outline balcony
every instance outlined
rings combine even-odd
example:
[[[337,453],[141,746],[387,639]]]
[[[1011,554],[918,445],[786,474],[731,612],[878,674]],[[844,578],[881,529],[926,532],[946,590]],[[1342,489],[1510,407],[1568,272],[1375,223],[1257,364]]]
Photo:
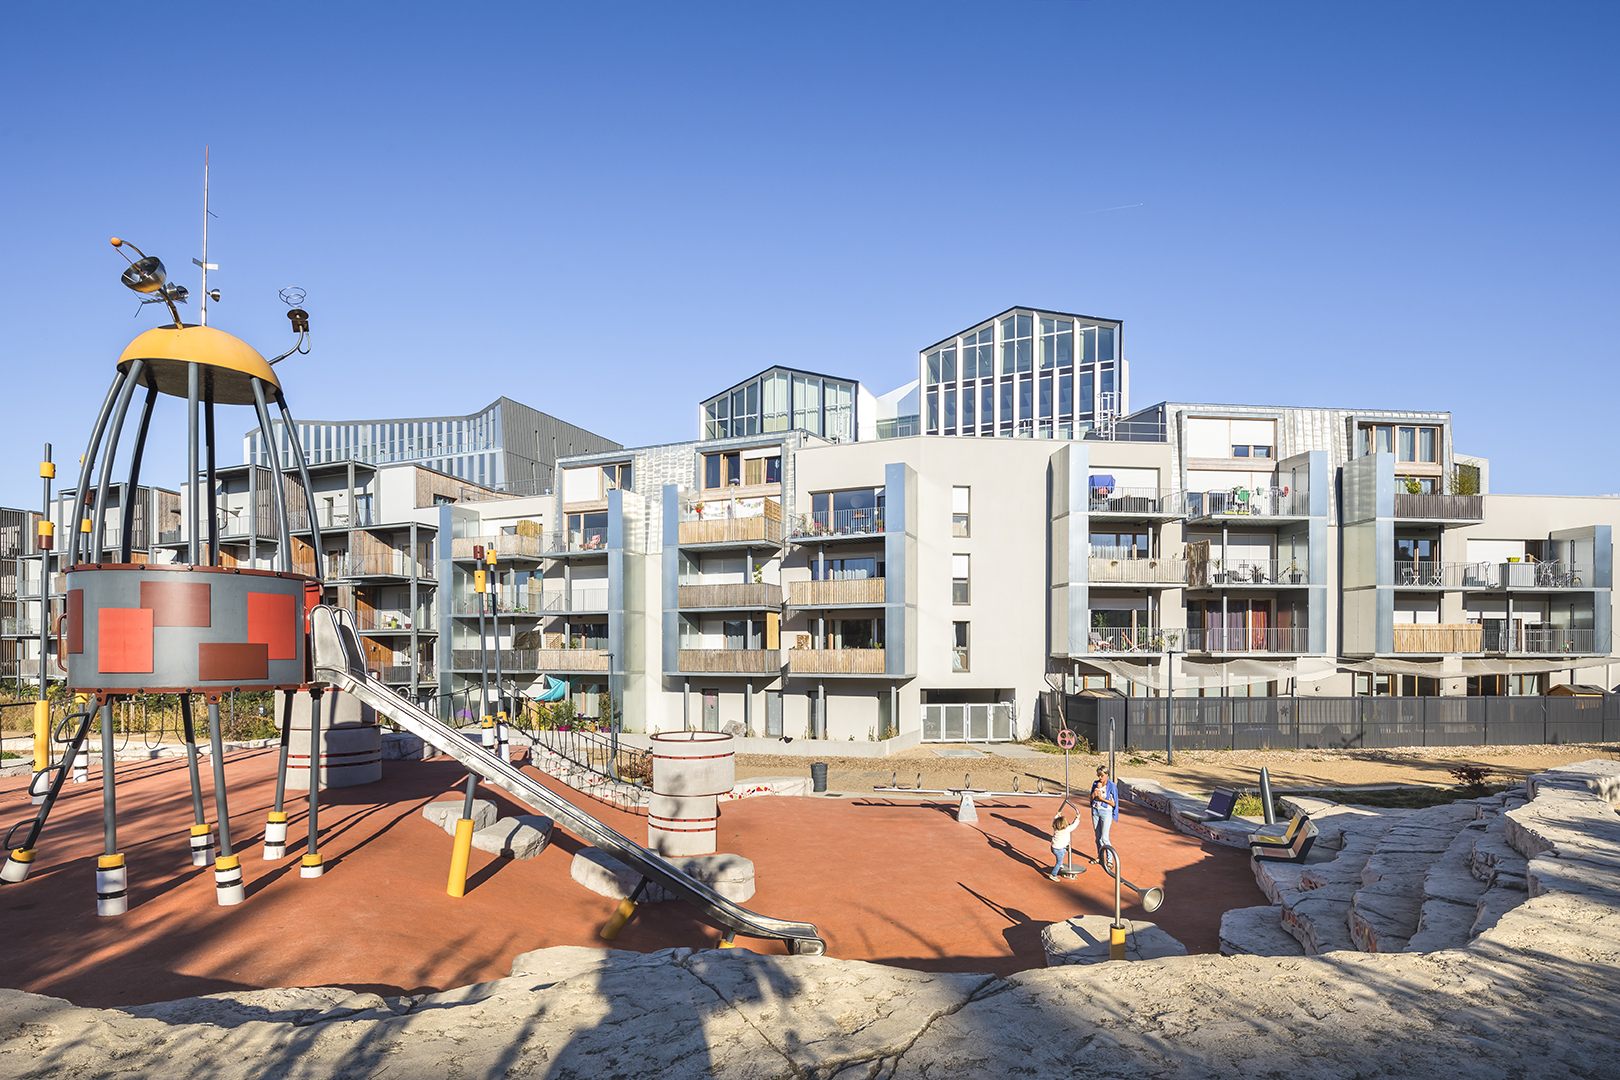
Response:
[[[1123,558],[1098,557],[1094,555],[1089,560],[1088,579],[1091,584],[1158,585],[1184,585],[1188,579],[1188,562],[1183,559]]]
[[[13,617],[0,618],[0,635],[7,636],[38,636],[41,628],[39,622],[33,620]]]
[[[869,675],[880,676],[886,673],[885,649],[880,648],[843,649],[794,649],[786,651],[789,675]]]
[[[1283,488],[1249,489],[1239,487],[1228,491],[1189,492],[1184,495],[1187,519],[1195,520],[1241,521],[1245,523],[1263,523],[1254,519],[1293,519],[1309,517],[1309,507],[1306,493]]]
[[[866,577],[834,580],[800,581],[791,582],[789,588],[789,605],[793,607],[844,607],[882,605],[886,598],[886,577]]]
[[[549,540],[537,530],[529,534],[501,534],[451,539],[451,555],[454,560],[471,560],[475,558],[474,547],[482,547],[487,552],[493,549],[498,559],[528,558],[537,560],[543,552],[556,549],[560,545],[555,533]]]
[[[503,673],[541,673],[608,672],[607,651],[594,649],[508,649],[500,651],[500,661]],[[480,671],[482,663],[480,651],[475,649],[460,649],[452,651],[452,662],[455,669],[462,671]],[[495,657],[491,653],[489,660],[491,673],[495,666]]]
[[[776,650],[746,649],[683,649],[678,651],[678,670],[683,673],[706,674],[737,674],[778,675],[781,667],[780,651]]]
[[[679,543],[683,546],[722,545],[780,545],[782,538],[781,506],[776,500],[762,497],[751,499],[712,499],[691,501],[682,506],[678,525]]]
[[[1611,647],[1608,634],[1599,637],[1597,631],[1590,629],[1571,629],[1542,626],[1521,626],[1515,634],[1500,630],[1485,635],[1484,646],[1486,652],[1499,651],[1536,656],[1567,655],[1599,655],[1608,653]]]
[[[412,620],[409,614],[403,611],[363,608],[354,613],[358,630],[365,633],[386,632],[410,633],[412,627]],[[430,624],[432,619],[425,619],[424,624]]]
[[[716,609],[731,610],[754,609],[778,609],[782,606],[780,585],[761,583],[678,585],[678,608],[683,609]]]
[[[1394,626],[1393,651],[1397,653],[1440,654],[1477,653],[1483,650],[1484,626],[1479,623],[1457,624],[1398,624]]]
[[[1200,562],[1190,568],[1188,583],[1190,588],[1200,589],[1301,587],[1308,584],[1306,569],[1295,560],[1218,560],[1210,562]]]
[[[1179,629],[1164,629],[1156,627],[1093,627],[1088,633],[1088,653],[1101,653],[1159,654],[1179,647],[1187,631]]]
[[[1285,628],[1191,628],[1186,631],[1188,653],[1222,654],[1245,653],[1302,654],[1309,651],[1308,629],[1303,627]]]
[[[1522,561],[1494,564],[1489,568],[1496,573],[1500,585],[1509,590],[1549,591],[1592,588],[1593,575],[1590,567],[1570,567],[1560,562],[1535,562]]]
[[[1162,491],[1156,488],[1115,487],[1111,488],[1093,487],[1089,489],[1088,512],[1092,517],[1113,517],[1131,519],[1182,516],[1186,501],[1181,494]]]
[[[1428,493],[1397,492],[1394,496],[1394,519],[1453,522],[1478,522],[1484,520],[1482,495],[1451,495]]]
[[[820,543],[851,540],[879,540],[884,534],[884,509],[880,507],[861,508],[827,511],[801,515],[791,528],[790,539],[796,543]]]
[[[280,536],[275,514],[269,512],[257,514],[221,512],[217,517],[219,537],[223,540],[241,541],[255,535],[260,539],[276,540]]]
[[[331,554],[326,557],[327,577],[332,579],[370,577],[411,578],[412,574],[412,561],[404,552],[393,551],[389,552],[361,555],[349,553]]]

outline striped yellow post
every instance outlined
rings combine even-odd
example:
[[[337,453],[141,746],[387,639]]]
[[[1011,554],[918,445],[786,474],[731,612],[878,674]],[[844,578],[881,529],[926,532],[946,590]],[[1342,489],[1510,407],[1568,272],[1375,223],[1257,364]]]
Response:
[[[1126,927],[1114,925],[1110,927],[1110,960],[1126,960]]]
[[[611,941],[618,937],[623,928],[634,914],[637,908],[636,902],[627,898],[620,902],[607,923],[599,933],[601,939]]]
[[[33,767],[35,772],[45,771],[50,765],[50,712],[48,700],[35,701],[33,728]]]
[[[475,821],[465,818],[457,819],[447,891],[449,896],[459,898],[464,896]]]

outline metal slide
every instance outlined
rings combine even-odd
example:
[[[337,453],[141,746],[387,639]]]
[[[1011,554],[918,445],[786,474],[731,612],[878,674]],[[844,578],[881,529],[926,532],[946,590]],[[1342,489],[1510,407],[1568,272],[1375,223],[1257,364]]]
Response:
[[[687,901],[718,925],[749,937],[782,939],[798,955],[822,955],[826,949],[814,924],[771,918],[744,908],[664,860],[660,856],[611,829],[439,719],[402,698],[366,672],[358,635],[349,611],[321,605],[311,609],[314,680],[351,695],[443,753],[454,758],[487,781],[553,819],[559,825],[640,873],[646,880]]]

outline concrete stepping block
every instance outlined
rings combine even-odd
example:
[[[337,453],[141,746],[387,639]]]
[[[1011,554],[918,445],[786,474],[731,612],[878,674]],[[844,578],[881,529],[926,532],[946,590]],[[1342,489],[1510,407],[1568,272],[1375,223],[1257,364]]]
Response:
[[[1057,967],[1066,965],[1106,963],[1110,961],[1112,917],[1104,915],[1085,915],[1047,926],[1042,932],[1048,967]],[[1125,957],[1127,961],[1151,960],[1163,957],[1188,955],[1186,947],[1152,922],[1123,920],[1126,926]]]
[[[1470,938],[1470,931],[1477,914],[1477,904],[1462,904],[1440,899],[1429,899],[1424,902],[1417,931],[1411,937],[1404,951],[1410,953],[1425,953],[1465,947]]]
[[[719,853],[667,859],[671,865],[708,886],[723,897],[739,903],[748,901],[755,893],[755,868],[751,860],[735,854]],[[572,879],[594,892],[613,899],[628,898],[642,879],[639,873],[597,848],[585,848],[575,855],[570,870]],[[674,896],[656,883],[649,883],[639,902],[661,902]]]
[[[472,846],[480,850],[518,860],[535,858],[548,845],[554,825],[551,818],[540,815],[525,814],[506,818],[500,818],[494,823],[473,833]]]
[[[1494,928],[1503,916],[1527,900],[1527,894],[1508,889],[1492,887],[1483,894],[1478,903],[1474,920],[1469,930],[1470,939]]]
[[[1280,920],[1282,927],[1300,942],[1306,955],[1320,955],[1327,952],[1356,949],[1347,924],[1353,890],[1348,886],[1331,886],[1289,896],[1283,901]]]
[[[1380,882],[1357,891],[1347,913],[1347,923],[1352,939],[1364,953],[1386,953],[1403,951],[1417,930],[1424,900],[1421,892],[1414,895],[1408,886]]]
[[[460,818],[464,805],[464,799],[455,799],[432,802],[424,805],[421,812],[423,817],[444,829],[447,833],[454,835],[457,822]],[[497,819],[497,811],[493,801],[474,799],[473,818],[475,831],[493,825]]]
[[[1484,833],[1472,839],[1471,872],[1480,881],[1490,883],[1501,873],[1524,875],[1528,861],[1509,844],[1506,838],[1507,818],[1499,816],[1487,828]]]
[[[1575,860],[1559,858],[1538,857],[1529,860],[1526,877],[1529,897],[1536,897],[1552,893],[1576,893],[1613,904],[1620,903],[1620,873],[1610,867],[1598,866]]]
[[[1299,941],[1282,928],[1280,920],[1281,909],[1278,905],[1232,909],[1223,913],[1220,929],[1221,954],[1226,955],[1287,956],[1304,956],[1304,951]]]

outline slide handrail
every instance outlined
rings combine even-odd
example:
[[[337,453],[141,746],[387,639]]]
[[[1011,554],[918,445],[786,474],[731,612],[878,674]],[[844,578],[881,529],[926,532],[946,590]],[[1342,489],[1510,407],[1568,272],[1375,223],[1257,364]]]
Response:
[[[660,887],[684,900],[727,929],[750,936],[783,940],[798,955],[822,955],[826,947],[813,924],[768,917],[742,907],[588,814],[442,721],[402,698],[367,673],[358,635],[349,612],[320,604],[310,611],[315,682],[344,691],[473,771],[498,788],[547,815],[586,842],[598,847]]]

